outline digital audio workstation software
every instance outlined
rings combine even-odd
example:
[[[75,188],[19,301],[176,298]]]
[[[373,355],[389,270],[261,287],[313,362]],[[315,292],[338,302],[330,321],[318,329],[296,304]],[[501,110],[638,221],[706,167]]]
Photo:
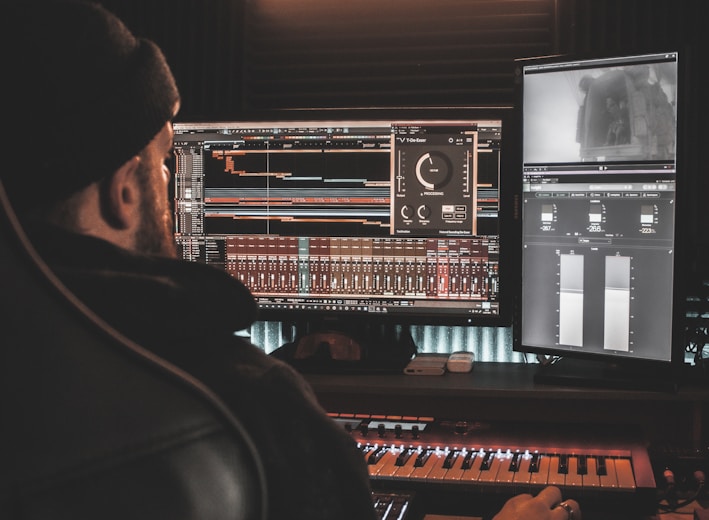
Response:
[[[361,120],[175,123],[175,223],[177,244],[182,258],[222,267],[252,290],[264,317],[309,312],[355,315],[424,316],[473,320],[499,316],[499,223],[501,119],[469,119],[383,120]]]

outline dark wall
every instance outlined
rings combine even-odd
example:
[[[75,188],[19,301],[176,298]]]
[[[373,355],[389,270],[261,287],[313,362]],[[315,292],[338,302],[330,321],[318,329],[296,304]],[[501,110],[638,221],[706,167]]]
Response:
[[[258,0],[247,3],[245,34],[245,63],[244,90],[245,100],[252,108],[445,105],[510,105],[512,97],[512,62],[516,57],[548,54],[555,51],[561,36],[568,32],[554,0],[519,1],[503,0],[359,0],[349,2]]]
[[[243,110],[242,91],[243,0],[97,0],[124,20],[134,33],[154,40],[163,50],[176,78],[183,100],[180,119],[198,119],[233,118]]]
[[[356,0],[348,2],[318,0],[98,0],[121,16],[137,34],[149,36],[161,45],[171,63],[185,100],[180,116],[185,119],[228,119],[242,116],[244,112],[289,108],[441,105],[510,105],[512,101],[512,60],[517,57],[556,53],[570,37],[570,12],[564,2],[550,0]]]

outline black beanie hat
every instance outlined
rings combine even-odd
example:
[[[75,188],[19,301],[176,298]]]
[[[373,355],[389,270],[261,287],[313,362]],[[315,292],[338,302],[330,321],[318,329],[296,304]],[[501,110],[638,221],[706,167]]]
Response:
[[[80,1],[24,2],[3,12],[4,37],[10,36],[4,47],[7,58],[3,73],[10,91],[5,97],[5,125],[11,139],[5,152],[12,154],[11,167],[1,168],[3,182],[16,206],[43,204],[61,199],[108,175],[143,149],[172,117],[179,95],[174,79],[161,51],[152,41],[135,37],[117,17],[99,5]]]

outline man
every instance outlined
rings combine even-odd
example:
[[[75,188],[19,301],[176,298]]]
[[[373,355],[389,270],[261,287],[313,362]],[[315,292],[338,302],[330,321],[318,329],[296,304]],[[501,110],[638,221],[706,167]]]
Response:
[[[217,393],[246,427],[259,449],[266,469],[271,518],[344,519],[374,519],[367,468],[352,438],[323,412],[308,384],[288,365],[270,357],[233,333],[249,326],[256,317],[256,304],[245,287],[221,270],[177,259],[172,234],[172,211],[168,201],[169,168],[173,136],[171,121],[180,106],[178,88],[160,50],[148,40],[135,38],[119,20],[103,8],[89,3],[57,2],[11,8],[3,14],[14,47],[23,50],[9,57],[5,65],[6,77],[11,77],[7,117],[18,136],[13,162],[2,170],[2,181],[34,245],[60,279],[106,321],[133,340],[195,376]],[[545,520],[579,518],[578,504],[569,502],[576,516],[562,507],[559,489],[549,488],[537,497],[521,496],[506,505],[497,520],[520,518],[537,507],[543,514],[524,518]],[[35,129],[42,128],[42,141],[33,140]]]

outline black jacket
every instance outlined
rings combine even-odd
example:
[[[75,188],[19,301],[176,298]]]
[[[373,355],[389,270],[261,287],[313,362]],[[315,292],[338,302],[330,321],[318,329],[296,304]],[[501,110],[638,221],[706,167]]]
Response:
[[[249,430],[262,456],[267,473],[271,519],[375,519],[370,496],[369,480],[366,465],[351,436],[325,414],[308,384],[291,366],[270,356],[234,333],[249,326],[257,318],[257,307],[248,289],[224,271],[197,263],[134,254],[97,238],[71,233],[57,228],[29,225],[26,230],[39,253],[66,286],[107,322],[129,338],[193,375],[217,393]]]

